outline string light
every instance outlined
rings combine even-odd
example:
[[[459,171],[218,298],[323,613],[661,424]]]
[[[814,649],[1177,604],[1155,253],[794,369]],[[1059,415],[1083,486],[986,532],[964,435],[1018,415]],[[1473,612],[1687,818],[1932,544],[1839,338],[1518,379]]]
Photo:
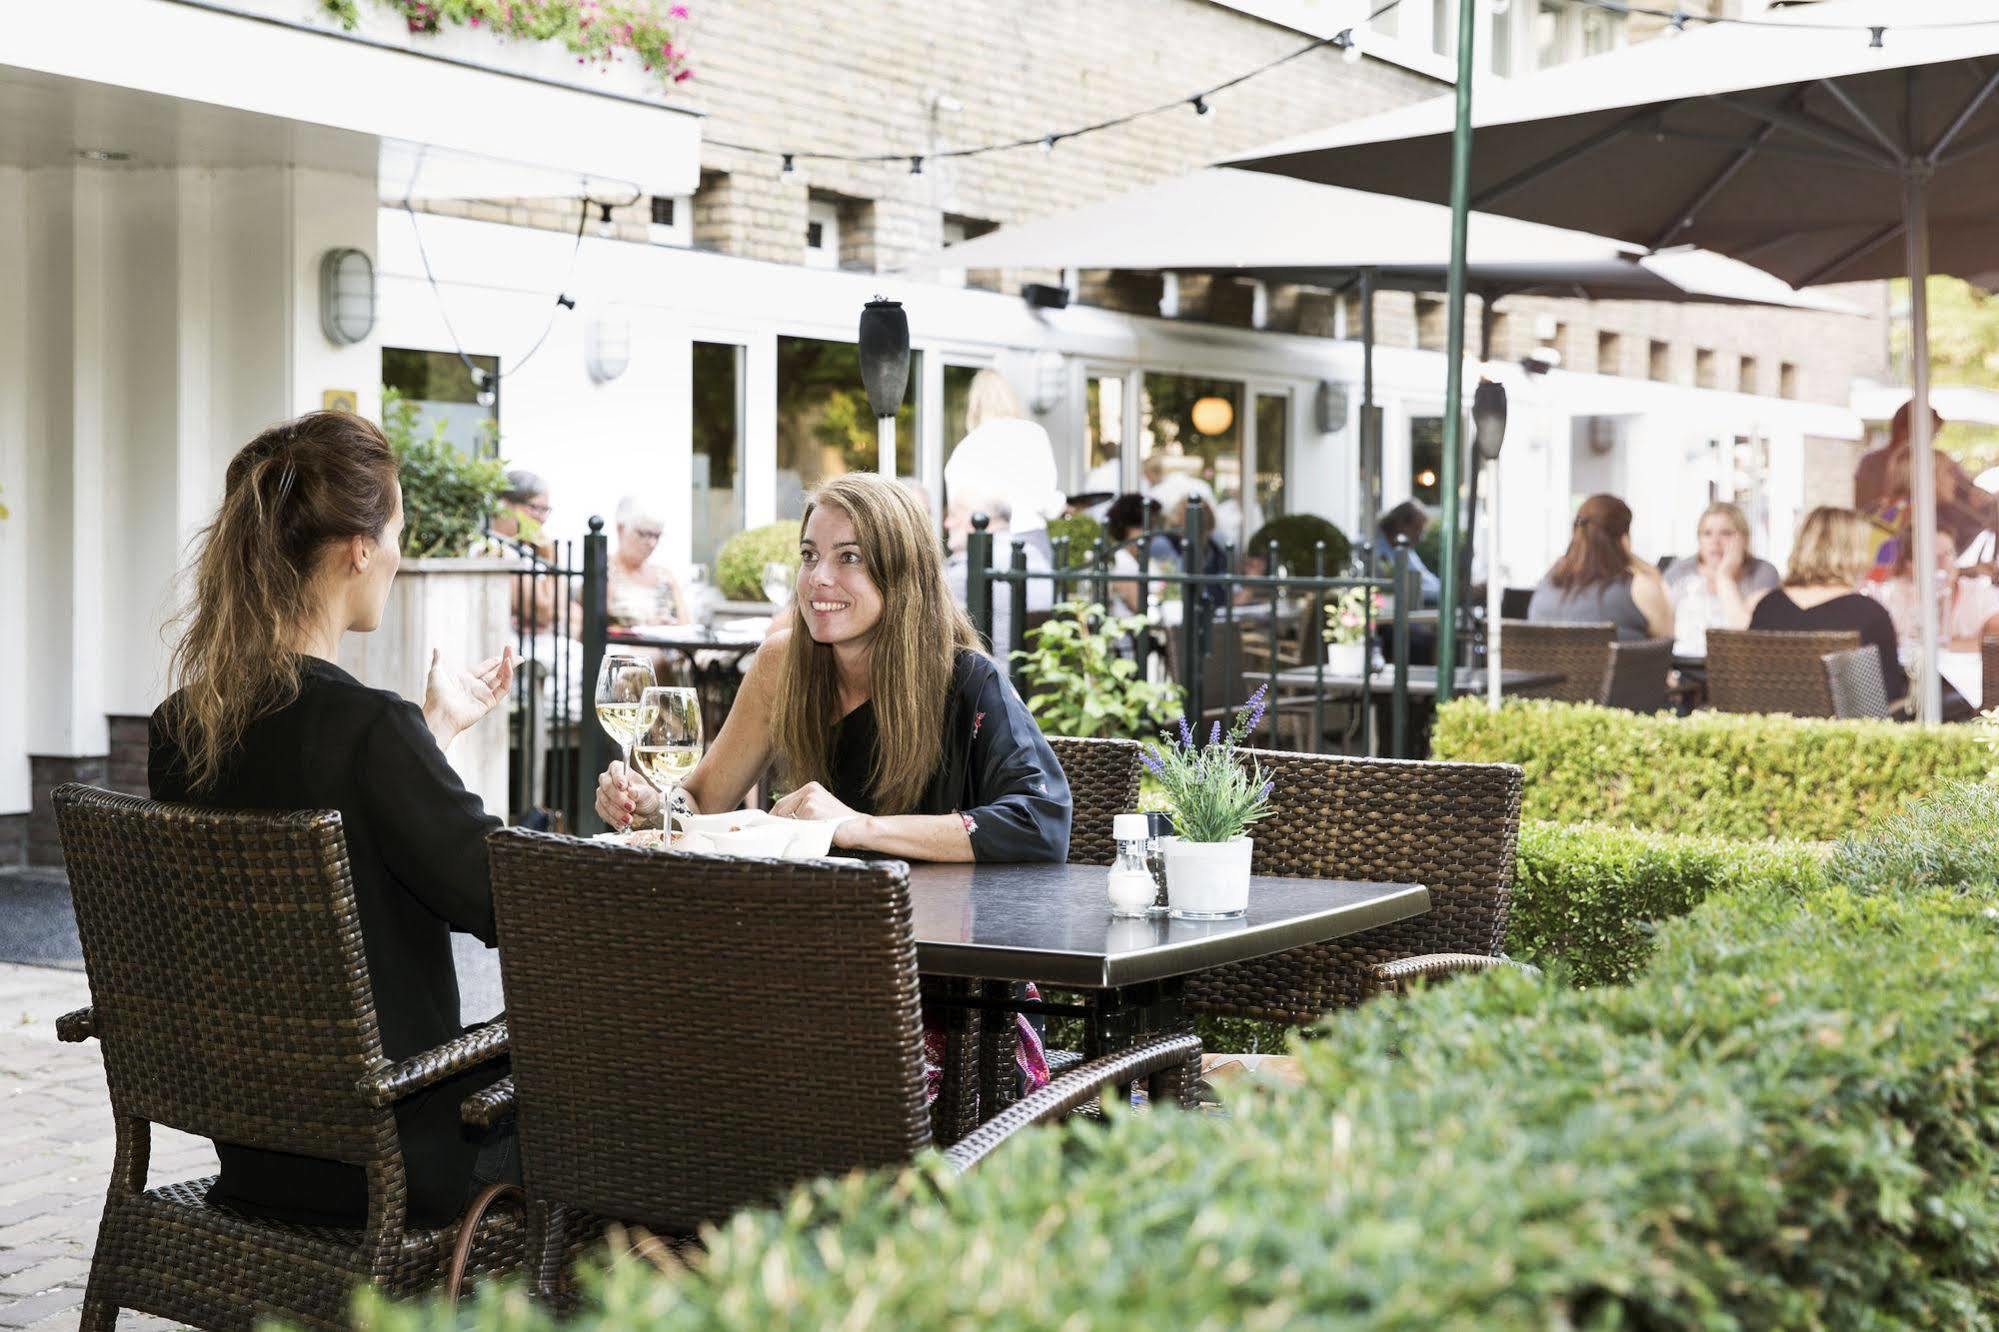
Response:
[[[783,153],[782,158],[782,164],[780,170],[780,177],[790,178],[796,174],[796,167],[793,153]]]
[[[1870,35],[1869,48],[1874,49],[1882,49],[1884,45],[1884,39],[1885,27],[1875,26],[1870,29]]]
[[[1901,23],[1890,25],[1850,22],[1822,22],[1750,17],[1739,18],[1687,13],[1678,8],[1670,10],[1622,0],[1566,0],[1567,4],[1583,6],[1628,17],[1634,15],[1716,26],[1726,25],[1799,31],[1845,32],[1868,35],[1870,48],[1881,48],[1886,31],[1921,31],[1963,29],[1999,26],[1999,19],[1942,19]]]
[[[1354,30],[1349,29],[1343,32],[1335,42],[1341,47],[1343,61],[1349,65],[1358,64],[1364,55],[1358,37]]]
[[[1191,99],[1191,104],[1197,115],[1202,116],[1208,115],[1211,109],[1203,96],[1198,94]]]
[[[909,159],[910,163],[909,174],[914,175],[921,175],[923,171],[923,166],[924,158],[920,155],[912,155]]]
[[[1052,154],[1058,141],[1059,136],[1054,134],[1050,134],[1043,139],[1041,143],[1041,149],[1044,154]]]

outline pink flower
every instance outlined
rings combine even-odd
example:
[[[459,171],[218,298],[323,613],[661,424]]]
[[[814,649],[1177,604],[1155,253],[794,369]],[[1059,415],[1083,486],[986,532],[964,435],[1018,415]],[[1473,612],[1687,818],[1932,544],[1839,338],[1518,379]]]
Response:
[[[681,83],[687,81],[693,77],[692,70],[681,70],[674,75],[674,83]]]
[[[675,4],[669,8],[668,15],[670,19],[679,20],[687,20],[690,12],[685,4]]]

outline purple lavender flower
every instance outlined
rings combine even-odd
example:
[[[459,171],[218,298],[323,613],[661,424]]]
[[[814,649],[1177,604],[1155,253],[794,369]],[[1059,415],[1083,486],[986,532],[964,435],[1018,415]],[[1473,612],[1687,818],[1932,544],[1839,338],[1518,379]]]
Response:
[[[1249,718],[1243,729],[1244,735],[1254,735],[1266,711],[1265,697],[1268,691],[1268,683],[1259,686],[1248,702]]]
[[[1220,743],[1221,739],[1221,727],[1220,720],[1216,719],[1212,724],[1209,745],[1216,745]]]
[[[1164,763],[1149,749],[1141,750],[1141,757],[1148,770],[1156,777],[1164,778],[1165,772]]]
[[[1185,749],[1191,749],[1195,746],[1187,718],[1183,715],[1178,719],[1179,737],[1179,745]]]
[[[1266,780],[1259,792],[1257,800],[1260,803],[1268,800],[1272,793],[1274,788],[1274,780]]]

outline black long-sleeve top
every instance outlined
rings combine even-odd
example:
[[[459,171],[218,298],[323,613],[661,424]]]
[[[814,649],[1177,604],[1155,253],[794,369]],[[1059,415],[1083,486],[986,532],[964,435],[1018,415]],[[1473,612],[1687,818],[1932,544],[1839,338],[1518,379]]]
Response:
[[[462,1032],[450,934],[455,929],[493,945],[495,930],[485,837],[498,825],[452,771],[416,707],[392,692],[369,689],[330,662],[307,657],[300,695],[289,704],[252,722],[213,785],[191,790],[184,757],[160,721],[173,699],[152,716],[148,775],[153,798],[213,808],[280,811],[331,809],[340,812],[384,1054],[397,1061],[436,1046]],[[444,1224],[463,1210],[478,1144],[460,1126],[458,1108],[464,1097],[506,1071],[497,1063],[458,1077],[398,1104],[396,1115],[408,1177],[410,1217],[417,1224]],[[365,1177],[359,1167],[218,1143],[220,1199],[249,1210],[317,1223],[360,1224],[366,1213]]]

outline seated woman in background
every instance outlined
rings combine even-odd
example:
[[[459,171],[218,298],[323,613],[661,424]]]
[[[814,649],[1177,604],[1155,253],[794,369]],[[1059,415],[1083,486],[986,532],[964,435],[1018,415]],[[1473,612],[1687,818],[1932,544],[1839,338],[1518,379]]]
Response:
[[[1687,655],[1703,655],[1705,635],[1710,628],[1739,629],[1748,627],[1751,599],[1780,585],[1781,576],[1773,565],[1749,553],[1750,528],[1743,511],[1733,503],[1718,500],[1703,511],[1697,527],[1698,556],[1675,560],[1665,573],[1664,584],[1674,609],[1675,637]]]
[[[1799,529],[1782,587],[1759,595],[1752,606],[1750,629],[1783,631],[1856,630],[1863,645],[1876,647],[1880,653],[1885,691],[1892,703],[1906,699],[1910,684],[1898,658],[1896,632],[1892,618],[1882,605],[1857,591],[1873,565],[1874,547],[1872,527],[1866,518],[1851,509],[1824,506],[1811,510]]]
[[[367,688],[334,664],[344,633],[376,630],[398,566],[403,515],[397,463],[378,427],[356,415],[320,411],[267,430],[239,452],[227,468],[223,505],[202,535],[185,627],[172,659],[173,693],[151,718],[149,776],[152,798],[218,809],[284,811],[331,809],[340,812],[384,1055],[401,1061],[459,1036],[460,999],[450,937],[454,929],[493,945],[495,933],[485,837],[500,825],[462,785],[442,750],[505,699],[514,668],[511,647],[467,674],[446,670],[433,652],[422,710],[389,691]],[[454,1220],[480,1186],[519,1175],[511,1137],[476,1141],[459,1123],[460,1102],[507,1072],[504,1059],[446,1081],[395,1106],[412,1222],[438,1226]],[[312,1224],[360,1227],[368,1217],[368,1182],[355,1165],[218,1142],[220,1174],[210,1196],[232,1207]]]
[[[1932,585],[1940,599],[1939,637],[1950,651],[1977,651],[1983,638],[1999,635],[1999,590],[1990,579],[1959,568],[1957,547],[1950,532],[1941,530],[1936,535],[1937,556],[1936,579]],[[1896,566],[1894,577],[1879,589],[1878,598],[1889,612],[1901,642],[1914,643],[1919,637],[1919,591],[1913,574],[1912,555],[1905,553]]]
[[[635,496],[626,496],[618,503],[615,520],[615,540],[607,567],[607,612],[614,626],[666,625],[687,623],[691,611],[681,584],[670,569],[653,561],[663,530],[663,520],[649,504]]]
[[[1663,580],[1654,566],[1633,556],[1630,539],[1631,509],[1615,496],[1600,493],[1585,500],[1575,516],[1571,544],[1533,591],[1527,618],[1531,621],[1573,623],[1612,623],[1622,641],[1671,637],[1673,630],[1673,613]]]
[[[1139,600],[1139,559],[1136,546],[1148,528],[1154,532],[1146,544],[1146,565],[1148,572],[1178,571],[1180,552],[1160,526],[1162,519],[1159,503],[1133,491],[1115,497],[1104,514],[1104,538],[1111,548],[1110,569],[1115,578],[1108,584],[1112,598],[1111,613],[1122,618],[1134,614]],[[1155,581],[1147,593],[1148,609],[1160,604],[1166,584]]]

